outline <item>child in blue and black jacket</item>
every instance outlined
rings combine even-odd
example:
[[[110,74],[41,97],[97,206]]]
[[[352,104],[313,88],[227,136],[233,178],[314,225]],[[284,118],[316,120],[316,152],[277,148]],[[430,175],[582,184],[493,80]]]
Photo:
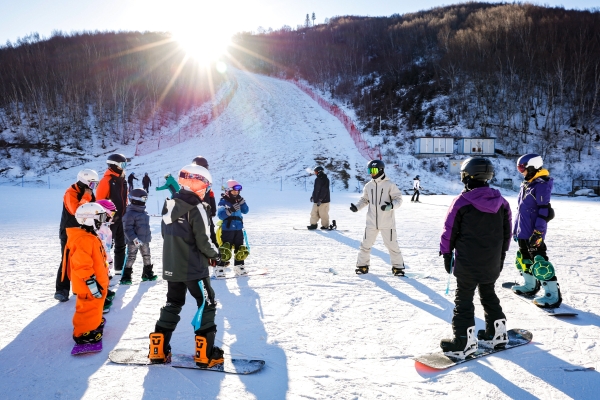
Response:
[[[217,214],[221,221],[221,242],[220,251],[222,261],[228,261],[235,253],[234,260],[234,270],[237,275],[247,275],[244,265],[244,261],[250,253],[245,243],[245,238],[242,214],[247,214],[249,210],[248,206],[240,194],[242,187],[236,180],[229,180],[227,183],[227,188],[218,204],[218,210]],[[222,277],[225,275],[223,266],[217,266],[214,274],[218,277]]]

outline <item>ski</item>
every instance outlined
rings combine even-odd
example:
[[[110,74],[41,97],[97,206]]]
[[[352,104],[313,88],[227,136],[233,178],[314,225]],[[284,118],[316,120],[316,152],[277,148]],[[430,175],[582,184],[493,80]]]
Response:
[[[456,365],[492,354],[527,344],[532,341],[532,333],[526,330],[520,329],[510,329],[508,333],[509,342],[504,348],[494,349],[483,345],[480,340],[478,350],[464,359],[461,359],[447,356],[442,352],[431,353],[415,358],[415,361],[429,367],[440,370],[446,369]]]
[[[556,317],[573,317],[578,315],[577,311],[566,305],[562,304],[556,308],[545,308],[539,307],[531,301],[537,296],[534,295],[530,296],[524,295],[514,294],[522,300],[534,306],[538,309],[546,313],[546,315]],[[504,282],[501,287],[511,290],[512,286],[516,285],[516,282]]]
[[[225,357],[225,362],[211,368],[202,368],[197,366],[192,355],[172,354],[171,364],[151,364],[148,358],[148,350],[120,349],[115,349],[109,353],[109,360],[116,364],[135,365],[158,366],[201,370],[228,373],[231,374],[252,374],[262,369],[265,364],[265,360],[257,360],[237,359]]]
[[[212,276],[211,274],[211,279],[215,279],[219,280],[235,278],[242,278],[250,276],[260,275],[264,275],[268,273],[268,269],[259,268],[257,269],[248,270],[248,272],[246,275],[242,275],[228,274],[224,277],[217,277],[213,274]]]
[[[100,341],[95,343],[75,344],[71,352],[71,355],[77,355],[91,353],[96,353],[102,351],[102,341]]]

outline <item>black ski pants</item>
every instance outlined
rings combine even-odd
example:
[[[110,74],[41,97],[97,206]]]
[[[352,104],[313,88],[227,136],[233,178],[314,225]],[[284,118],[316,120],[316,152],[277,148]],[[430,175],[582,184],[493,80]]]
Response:
[[[114,263],[113,263],[115,271],[120,271],[124,268],[125,262],[126,247],[124,231],[121,216],[114,222],[110,226],[112,233],[114,248]]]
[[[479,283],[463,280],[457,278],[457,286],[455,300],[454,316],[452,321],[452,325],[455,337],[462,336],[466,336],[467,329],[475,325],[475,320],[474,313],[475,309],[473,301],[475,291],[478,287],[480,299],[484,310],[486,329],[493,326],[494,321],[506,318],[502,310],[499,299],[496,294],[494,288],[495,282],[489,283]]]
[[[232,246],[232,252],[233,248],[238,249],[244,242],[243,230],[222,230],[221,237],[222,243],[230,243]],[[239,261],[234,259],[234,265],[244,265],[244,261]]]
[[[189,291],[196,301],[198,311],[194,318],[195,330],[195,334],[203,334],[211,331],[216,330],[215,318],[217,305],[214,291],[210,283],[210,277],[199,280],[194,280],[183,282],[174,282],[168,281],[167,297],[167,301],[165,306],[161,308],[160,317],[156,324],[156,332],[173,332],[180,320],[180,313],[185,302],[187,291]]]
[[[414,191],[413,195],[411,199],[411,201],[418,201],[419,201],[420,191],[419,189],[413,189]],[[415,196],[416,196],[416,200],[415,200]]]
[[[63,290],[70,291],[70,281],[68,275],[65,273],[64,279],[62,279],[62,271],[63,271],[62,267],[63,263],[64,251],[66,245],[67,239],[65,233],[65,237],[60,236],[61,244],[61,261],[58,269],[56,281],[56,293]]]

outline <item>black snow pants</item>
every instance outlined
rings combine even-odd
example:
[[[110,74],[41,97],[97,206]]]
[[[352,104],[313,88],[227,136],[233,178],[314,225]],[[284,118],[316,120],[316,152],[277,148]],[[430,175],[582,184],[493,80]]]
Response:
[[[236,250],[240,247],[238,246],[244,245],[244,241],[243,230],[222,230],[221,237],[222,243],[230,243],[232,246],[232,253],[234,246]],[[234,265],[244,265],[244,260],[239,261],[234,259]]]
[[[58,269],[56,281],[56,293],[63,290],[70,291],[70,281],[68,275],[65,273],[64,279],[62,279],[62,271],[63,271],[62,267],[63,263],[64,251],[66,245],[67,239],[65,233],[65,237],[60,237],[61,243],[61,261]]]
[[[413,189],[414,191],[413,195],[411,199],[411,203],[413,201],[418,201],[419,201],[420,191],[419,189]],[[416,196],[416,200],[415,200],[415,196]]]
[[[113,241],[114,245],[114,262],[113,264],[115,271],[120,271],[124,268],[125,262],[126,247],[124,231],[121,216],[115,222],[110,225],[110,228],[112,232]]]
[[[475,325],[475,319],[474,314],[475,308],[473,302],[474,294],[477,287],[479,288],[479,292],[481,303],[484,309],[486,327],[493,327],[494,321],[506,318],[502,310],[499,299],[496,294],[494,288],[495,282],[489,283],[479,283],[457,279],[457,286],[455,300],[454,316],[452,321],[452,325],[455,337],[462,336],[466,336],[467,329]]]

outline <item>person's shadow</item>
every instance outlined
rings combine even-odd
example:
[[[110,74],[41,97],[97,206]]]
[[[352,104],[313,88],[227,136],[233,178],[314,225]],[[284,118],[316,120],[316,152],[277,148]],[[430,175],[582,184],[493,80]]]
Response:
[[[137,291],[131,301],[122,309],[122,298],[126,289],[119,287],[110,313],[104,315],[107,321],[104,332],[102,352],[95,354],[72,356],[70,352],[74,344],[72,337],[73,328],[72,321],[75,305],[75,297],[64,303],[59,303],[47,309],[32,321],[5,347],[0,350],[0,391],[4,397],[39,398],[82,398],[86,392],[90,378],[106,363],[109,353],[116,345],[127,328],[135,309],[150,286],[145,284],[136,286]],[[50,393],[49,388],[55,388]]]

